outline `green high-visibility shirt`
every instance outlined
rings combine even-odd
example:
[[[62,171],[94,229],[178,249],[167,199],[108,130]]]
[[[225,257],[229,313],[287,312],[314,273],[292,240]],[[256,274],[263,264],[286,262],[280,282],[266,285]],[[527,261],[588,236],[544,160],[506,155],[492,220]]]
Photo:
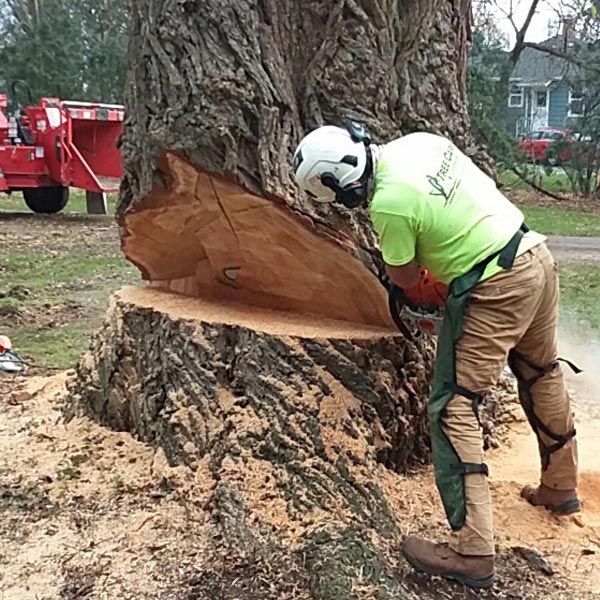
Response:
[[[405,265],[413,259],[441,281],[447,283],[466,273],[479,262],[505,246],[523,223],[524,217],[521,211],[499,192],[493,180],[486,175],[464,154],[446,138],[428,133],[413,133],[389,143],[381,148],[375,167],[374,194],[369,207],[371,220],[379,238],[380,247],[385,263],[394,266]],[[536,232],[526,233],[519,247],[517,256],[544,241],[546,237]],[[502,270],[495,259],[488,266],[481,280],[486,279]]]

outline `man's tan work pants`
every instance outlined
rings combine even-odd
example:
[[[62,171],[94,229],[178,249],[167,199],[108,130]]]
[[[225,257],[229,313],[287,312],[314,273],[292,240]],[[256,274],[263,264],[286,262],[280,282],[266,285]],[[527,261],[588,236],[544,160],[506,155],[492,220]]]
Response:
[[[559,288],[556,264],[546,245],[542,244],[516,258],[512,269],[501,272],[477,285],[471,295],[464,321],[463,333],[456,349],[456,366],[457,384],[476,393],[484,393],[497,382],[506,363],[508,352],[513,348],[532,363],[540,366],[549,364],[557,358],[557,333]],[[452,534],[450,545],[454,551],[467,555],[494,555],[492,507],[486,475],[480,474],[465,475],[467,514],[465,524],[460,530]],[[463,462],[479,464],[483,462],[483,436],[471,400],[456,395],[447,406],[443,420],[445,432]],[[531,390],[535,411],[540,420],[553,432],[562,436],[573,429],[573,415],[560,368],[555,368],[536,382]],[[575,489],[577,485],[577,451],[575,438],[551,455],[548,469],[542,472],[542,484],[555,489]],[[555,442],[542,435],[542,442],[548,447]],[[536,373],[523,367],[527,377]]]

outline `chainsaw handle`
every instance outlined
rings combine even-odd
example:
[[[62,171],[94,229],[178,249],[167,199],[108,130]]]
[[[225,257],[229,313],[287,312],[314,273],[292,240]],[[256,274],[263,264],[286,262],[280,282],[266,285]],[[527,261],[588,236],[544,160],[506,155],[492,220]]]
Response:
[[[391,280],[387,271],[385,263],[381,263],[378,269],[378,279],[383,286],[389,293],[390,288],[393,284]]]

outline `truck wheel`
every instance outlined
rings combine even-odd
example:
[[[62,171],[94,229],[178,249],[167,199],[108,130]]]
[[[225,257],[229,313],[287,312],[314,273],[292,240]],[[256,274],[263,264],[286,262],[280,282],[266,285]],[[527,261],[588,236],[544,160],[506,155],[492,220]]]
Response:
[[[55,186],[56,187],[38,188],[32,188],[23,190],[23,196],[26,204],[33,212],[49,214],[60,212],[67,204],[69,196],[69,188],[65,187]]]

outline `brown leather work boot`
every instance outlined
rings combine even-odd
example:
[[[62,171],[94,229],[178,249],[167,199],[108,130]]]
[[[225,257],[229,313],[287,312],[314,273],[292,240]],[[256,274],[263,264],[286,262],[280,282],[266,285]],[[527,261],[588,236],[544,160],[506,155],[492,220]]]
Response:
[[[402,551],[409,563],[417,570],[433,576],[439,576],[456,581],[473,588],[486,588],[494,584],[494,568],[495,560],[494,556],[468,556],[459,554],[449,548],[447,544],[435,544],[415,536],[407,536],[403,541]]]
[[[572,514],[581,511],[582,507],[581,503],[577,496],[576,490],[556,490],[548,487],[541,483],[538,487],[530,485],[524,487],[521,492],[521,496],[534,506],[542,506],[559,516]]]

